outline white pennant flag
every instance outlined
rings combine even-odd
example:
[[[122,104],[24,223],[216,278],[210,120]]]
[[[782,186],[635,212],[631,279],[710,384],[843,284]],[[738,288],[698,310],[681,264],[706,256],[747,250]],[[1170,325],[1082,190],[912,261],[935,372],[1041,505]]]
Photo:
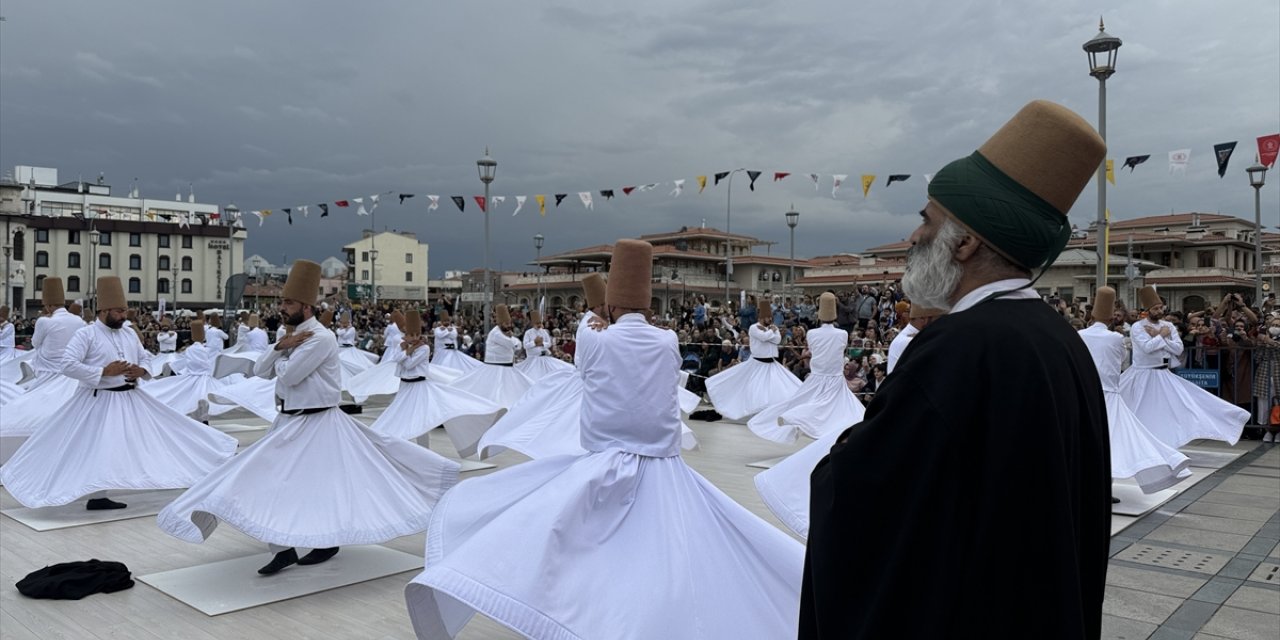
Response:
[[[1189,161],[1189,156],[1192,149],[1182,149],[1169,152],[1170,173],[1180,172],[1185,174]]]
[[[583,204],[585,208],[589,210],[593,210],[592,196],[590,192],[578,192],[579,197]]]
[[[371,202],[370,212],[375,211],[379,204],[379,198],[380,198],[379,194],[374,194],[369,197]]]
[[[355,198],[350,201],[358,205],[357,214],[362,216],[369,215],[368,211],[365,208],[363,202],[363,198]]]
[[[683,190],[685,179],[679,179],[674,181],[674,188],[669,195],[673,197],[679,197]]]
[[[497,206],[503,204],[505,201],[505,196],[492,196],[490,200],[490,208],[496,211]]]
[[[517,205],[516,210],[512,213],[514,218],[520,211],[524,205],[528,197],[524,195],[520,195],[515,197]]]
[[[428,207],[428,211],[434,210],[438,209],[439,203],[439,195],[428,195],[427,198],[429,199],[430,203]]]
[[[934,175],[935,174],[931,174],[927,173],[923,174],[924,178],[926,181],[926,185],[927,185],[932,182],[931,181]]]
[[[659,183],[651,183],[639,186],[638,189],[639,191],[643,192],[651,190],[657,187]]]
[[[833,178],[832,199],[836,198],[836,193],[840,187],[847,178],[847,174],[834,174]]]
[[[807,174],[813,182],[815,186],[815,191],[818,191],[820,178],[819,174],[813,173]]]
[[[263,212],[256,210],[249,212],[258,217],[259,221],[259,226],[261,227],[265,220],[265,216],[261,213]]]
[[[295,208],[301,212],[304,218],[308,217],[308,205],[300,205]]]

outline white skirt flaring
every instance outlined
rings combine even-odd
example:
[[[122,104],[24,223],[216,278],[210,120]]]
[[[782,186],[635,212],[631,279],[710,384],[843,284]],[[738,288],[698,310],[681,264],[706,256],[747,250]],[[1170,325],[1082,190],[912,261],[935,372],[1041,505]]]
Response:
[[[576,367],[572,364],[551,356],[537,356],[527,358],[514,366],[528,377],[531,381],[536,382],[542,378],[558,371],[576,371]]]
[[[736,503],[686,465],[680,457],[653,458],[611,450],[579,456],[559,456],[531,461],[461,483],[438,504],[427,533],[425,569],[405,589],[410,616],[419,639],[454,637],[477,611],[529,638],[563,640],[614,638],[790,638],[796,636],[804,549],[799,543]]]
[[[506,366],[482,363],[482,366],[464,374],[452,383],[453,387],[487,399],[504,408],[511,408],[532,385],[532,381],[513,366]]]
[[[829,452],[844,429],[835,429],[791,455],[774,466],[756,475],[754,481],[758,492],[769,509],[782,523],[802,538],[807,538],[809,526],[810,490],[810,477],[815,467]]]
[[[179,354],[175,352],[170,352],[166,353],[161,353],[153,356],[149,364],[146,368],[153,378],[158,378],[167,374],[165,370],[166,365],[170,365],[170,369],[169,373],[173,373],[171,365],[178,359]]]
[[[15,384],[6,381],[0,380],[0,406],[3,406],[16,399],[26,392]]]
[[[687,415],[693,413],[701,403],[702,399],[696,394],[688,390],[687,387],[689,373],[686,371],[681,371],[679,380],[678,395],[679,397],[678,402],[682,413]]]
[[[190,487],[234,455],[238,440],[175,412],[140,389],[116,392],[80,388],[0,469],[5,487],[24,505],[34,508],[65,504],[100,490],[172,489]]]
[[[484,364],[481,361],[468,355],[464,352],[460,350],[437,347],[432,355],[431,364],[448,367],[464,374]]]
[[[29,363],[23,362],[19,364],[23,371],[23,381],[16,383],[27,391],[33,391],[51,384],[67,384],[69,380],[71,385],[75,385],[72,389],[78,386],[78,382],[55,371],[46,371],[38,372],[31,368]]]
[[[370,397],[395,395],[400,390],[400,378],[398,374],[398,361],[386,361],[378,364],[346,380],[342,389],[359,404],[366,402]],[[463,375],[459,371],[442,366],[427,366],[426,378],[439,384],[451,384]]]
[[[1233,445],[1238,441],[1250,416],[1249,412],[1227,402],[1200,388],[1169,370],[1130,367],[1120,377],[1120,393],[1125,403],[1143,425],[1159,440],[1170,447],[1179,448],[1196,439],[1207,439],[1223,441]]]
[[[48,382],[25,392],[5,405],[0,414],[0,437],[13,437],[30,436],[47,420],[69,402],[79,388],[77,380],[53,373]]]
[[[778,362],[762,362],[753,358],[714,375],[706,380],[707,393],[716,411],[726,418],[732,420],[742,420],[750,417],[768,406],[786,401],[792,397],[801,386],[801,381]]]
[[[793,396],[781,402],[767,406],[749,420],[747,424],[751,431],[762,438],[781,443],[793,443],[800,434],[817,439],[833,430],[841,431],[861,421],[865,413],[865,408],[849,389],[842,375],[819,375],[811,373]]]
[[[560,371],[539,380],[480,438],[478,449],[481,460],[492,457],[508,449],[514,450],[532,459],[563,455],[582,455],[587,452],[581,445],[581,409],[583,386],[580,374],[575,368],[568,371]],[[689,450],[697,448],[698,441],[693,431],[682,420],[681,449]]]
[[[352,346],[350,347],[339,347],[338,352],[342,379],[345,381],[374,366],[378,363],[378,356]]]
[[[1110,435],[1111,473],[1113,478],[1134,478],[1145,494],[1154,493],[1170,487],[1182,480],[1179,476],[1189,465],[1189,458],[1177,450],[1162,442],[1152,434],[1125,404],[1121,395],[1116,392],[1105,392]]]
[[[190,416],[197,420],[206,420],[210,414],[214,415],[227,411],[230,407],[211,410],[207,399],[209,394],[236,383],[244,382],[245,378],[238,373],[219,379],[209,375],[193,375],[187,374],[172,376],[151,381],[140,388],[167,406],[184,415]]]
[[[278,414],[275,394],[276,380],[257,377],[249,377],[239,382],[209,391],[206,396],[210,414],[219,415],[236,406],[242,407],[268,422],[274,422]]]
[[[411,442],[374,432],[334,407],[314,414],[281,415],[264,437],[192,486],[159,514],[158,522],[163,531],[196,544],[208,538],[221,520],[253,538],[270,544],[315,548],[378,543],[423,531],[438,500],[456,482],[459,465]]]
[[[396,438],[411,440],[443,424],[460,457],[468,457],[474,455],[481,436],[507,411],[485,399],[457,389],[441,385],[428,379],[417,382],[401,382],[393,401],[369,428]]]

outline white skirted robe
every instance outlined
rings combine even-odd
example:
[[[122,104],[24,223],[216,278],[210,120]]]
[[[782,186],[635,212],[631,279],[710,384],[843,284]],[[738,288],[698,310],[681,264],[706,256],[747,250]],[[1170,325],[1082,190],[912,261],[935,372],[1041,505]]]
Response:
[[[438,326],[433,329],[433,353],[431,361],[433,365],[444,366],[465,373],[482,366],[482,362],[468,355],[458,348],[458,332],[455,326]]]
[[[240,374],[234,374],[221,378],[214,378],[214,369],[218,356],[203,343],[194,343],[186,348],[181,355],[182,374],[167,377],[152,381],[142,386],[143,390],[174,410],[197,420],[207,420],[210,416],[224,413],[232,407],[226,405],[210,405],[208,401],[209,394],[246,379]]]
[[[511,408],[532,385],[532,381],[513,366],[515,351],[521,348],[521,341],[517,338],[505,334],[500,327],[494,326],[486,338],[485,360],[482,366],[465,373],[451,385],[456,388],[487,399],[504,408]]]
[[[844,351],[848,341],[848,333],[828,323],[807,333],[808,347],[811,353],[809,374],[792,397],[764,408],[748,421],[748,427],[758,436],[775,442],[792,443],[801,434],[816,440],[832,430],[840,431],[864,419],[865,408],[849,389],[843,375]]]
[[[793,396],[801,385],[801,381],[777,361],[778,351],[781,338],[777,328],[771,325],[767,329],[756,323],[749,328],[751,359],[731,367],[706,379],[707,393],[717,412],[729,420],[745,420],[768,406],[785,401]]]

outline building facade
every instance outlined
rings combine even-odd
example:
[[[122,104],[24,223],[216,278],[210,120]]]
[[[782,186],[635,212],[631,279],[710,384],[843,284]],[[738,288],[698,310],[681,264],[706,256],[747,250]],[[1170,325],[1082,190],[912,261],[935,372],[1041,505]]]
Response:
[[[347,296],[354,302],[381,300],[394,300],[426,302],[428,298],[429,248],[427,244],[417,240],[416,234],[409,232],[376,232],[365,230],[361,239],[344,246],[347,268]]]
[[[169,308],[223,308],[226,279],[241,271],[246,230],[214,204],[196,203],[193,197],[162,200],[141,197],[134,188],[127,196],[115,196],[105,181],[58,183],[56,169],[17,167],[14,179],[0,180],[0,223],[4,231],[3,302],[29,315],[39,309],[44,278],[54,276],[63,278],[67,299],[93,300],[97,276],[112,275],[120,277],[129,303],[155,307],[163,299]]]

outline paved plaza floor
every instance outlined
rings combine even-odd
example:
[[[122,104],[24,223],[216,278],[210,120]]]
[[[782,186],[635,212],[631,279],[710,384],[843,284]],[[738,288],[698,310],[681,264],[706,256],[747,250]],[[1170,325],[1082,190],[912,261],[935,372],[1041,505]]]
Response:
[[[31,600],[20,595],[13,586],[21,577],[48,564],[93,558],[124,562],[136,576],[262,554],[264,545],[223,525],[203,545],[189,544],[161,532],[153,516],[38,532],[10,518],[0,516],[0,636],[7,640],[64,638],[73,639],[375,638],[412,639],[402,588],[415,573],[408,572],[293,599],[210,617],[139,581],[132,590],[75,601]],[[1221,469],[1195,469],[1206,476],[1153,512],[1136,519],[1116,516],[1104,613],[1104,637],[1131,640],[1185,638],[1277,639],[1280,628],[1280,447],[1247,441],[1230,448],[1218,443],[1195,443],[1197,448],[1233,449],[1244,454]],[[683,455],[690,465],[742,505],[781,528],[757,495],[751,478],[760,471],[746,464],[796,451],[803,443],[787,446],[761,441],[740,424],[690,421],[702,447]],[[471,640],[519,637],[492,621],[477,617],[459,636]],[[393,540],[381,546],[420,556],[423,552],[423,534]],[[431,432],[431,446],[446,456],[456,453],[442,430]],[[263,435],[263,429],[234,429],[232,434],[247,445]],[[511,451],[492,459],[501,469],[523,461],[524,457]],[[240,416],[213,422],[265,427],[261,420]],[[0,492],[0,510],[19,506],[7,492]],[[359,419],[370,423],[382,409],[371,405]],[[493,471],[465,473],[463,479]]]

